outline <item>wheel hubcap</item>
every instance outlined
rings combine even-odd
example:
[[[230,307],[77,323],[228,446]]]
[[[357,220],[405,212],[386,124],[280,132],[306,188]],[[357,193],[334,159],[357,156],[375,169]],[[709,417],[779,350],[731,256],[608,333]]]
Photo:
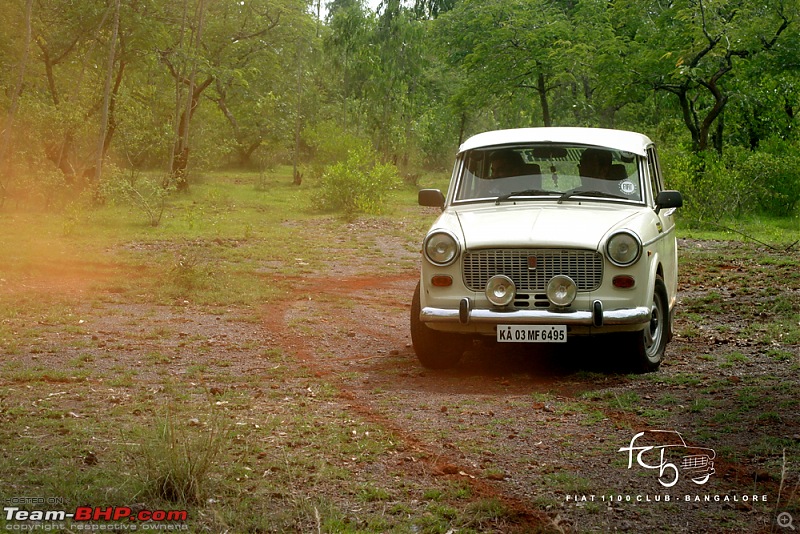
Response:
[[[651,356],[655,355],[659,347],[662,330],[661,329],[661,316],[658,302],[654,302],[651,309],[651,316],[649,326],[645,331],[645,342],[646,352]],[[659,296],[655,296],[656,301]]]

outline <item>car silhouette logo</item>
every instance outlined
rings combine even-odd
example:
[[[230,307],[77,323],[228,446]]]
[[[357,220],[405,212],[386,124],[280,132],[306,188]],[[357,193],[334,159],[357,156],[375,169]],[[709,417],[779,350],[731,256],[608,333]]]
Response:
[[[688,446],[679,432],[666,430],[648,430],[635,434],[627,447],[621,447],[618,451],[628,453],[628,469],[633,467],[634,455],[638,465],[644,468],[658,470],[658,481],[665,487],[673,487],[682,475],[699,485],[705,484],[715,472],[713,460],[716,456],[716,452],[709,448]]]

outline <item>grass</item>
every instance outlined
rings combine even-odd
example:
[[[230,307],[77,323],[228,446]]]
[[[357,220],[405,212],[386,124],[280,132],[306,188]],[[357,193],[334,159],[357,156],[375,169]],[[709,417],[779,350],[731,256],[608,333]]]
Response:
[[[97,208],[75,204],[65,213],[18,212],[0,214],[5,230],[0,238],[0,347],[6,355],[24,356],[31,348],[45,359],[64,359],[68,365],[3,363],[0,385],[0,421],[15,423],[0,430],[0,478],[8,482],[4,495],[44,494],[62,497],[70,503],[124,504],[145,501],[151,508],[189,506],[197,529],[248,531],[343,525],[342,531],[358,530],[338,498],[309,502],[305,495],[345,495],[370,506],[386,502],[392,494],[378,481],[351,480],[347,465],[371,462],[393,448],[392,437],[380,428],[329,408],[338,388],[316,378],[298,393],[283,391],[283,384],[309,380],[307,369],[286,367],[287,359],[278,349],[254,343],[236,347],[232,355],[216,362],[192,362],[191,353],[204,354],[210,342],[225,342],[207,335],[209,327],[193,328],[180,320],[186,308],[223,317],[222,324],[256,321],[259,307],[292,291],[291,277],[324,270],[331,260],[355,250],[375,258],[383,257],[373,238],[365,241],[349,221],[310,209],[310,187],[295,188],[283,175],[263,182],[259,191],[247,183],[252,177],[219,174],[194,186],[188,195],[171,197],[158,227],[153,227],[137,212],[110,205]],[[249,393],[269,379],[223,374],[247,353],[271,369],[279,388],[259,397]],[[410,232],[409,241],[416,241],[426,222],[396,212],[370,219],[394,235]],[[409,521],[407,513],[387,524],[379,511],[366,513],[366,526],[380,530]],[[207,379],[224,385],[225,393],[210,399],[216,415],[209,421]],[[415,191],[400,191],[397,209],[415,206]],[[100,357],[120,360],[120,367],[95,365]],[[185,378],[178,379],[166,368],[182,363]],[[105,327],[104,313],[128,329]],[[456,491],[442,484],[443,507]],[[410,269],[414,262],[400,261],[393,269]],[[90,451],[98,463],[82,463]],[[103,393],[86,395],[87,384]],[[54,387],[65,394],[48,398]],[[456,514],[465,514],[463,503]]]
[[[165,418],[157,420],[149,436],[139,437],[129,453],[129,461],[134,467],[139,482],[143,489],[143,497],[159,501],[184,505],[201,503],[213,490],[210,484],[211,472],[216,466],[215,460],[219,456],[223,446],[229,441],[227,431],[220,420],[214,419],[208,427],[193,433],[192,428],[202,426],[199,419],[190,419],[187,424],[179,425],[169,413]]]
[[[377,265],[393,273],[413,270],[420,237],[436,214],[417,209],[414,189],[399,190],[389,214],[352,221],[311,209],[312,184],[295,188],[286,172],[258,181],[254,175],[212,174],[184,195],[170,197],[159,226],[153,228],[141,213],[110,205],[93,207],[75,205],[64,213],[2,212],[0,245],[0,343],[0,476],[4,495],[61,497],[70,505],[120,506],[144,502],[151,509],[189,508],[192,531],[461,532],[501,531],[517,517],[501,500],[474,493],[470,483],[450,478],[415,480],[405,472],[382,472],[375,466],[394,465],[418,453],[404,449],[389,429],[349,409],[339,396],[340,380],[359,380],[364,373],[325,377],[302,365],[264,336],[232,345],[216,334],[228,327],[264,328],[263,305],[296,297],[296,280],[337,267],[348,276],[367,274]],[[542,427],[555,427],[570,418],[586,433],[629,423],[609,420],[609,411],[665,427],[678,411],[713,423],[717,405],[701,395],[693,405],[680,394],[662,392],[676,387],[692,390],[707,382],[701,373],[672,373],[618,379],[661,392],[626,391],[608,384],[606,375],[589,373],[575,378],[596,385],[569,402],[554,393],[527,393],[505,408],[523,411],[533,404],[555,404],[555,412],[542,410]],[[475,420],[462,413],[482,411],[482,402],[450,405],[441,429],[419,432],[424,440],[457,442],[462,451],[489,451],[500,437],[505,448],[540,440],[538,427],[517,433],[514,417],[503,413]],[[792,350],[800,337],[796,301],[775,288],[753,289],[752,300],[759,302],[742,334],[755,338],[772,361],[800,365]],[[752,417],[760,425],[780,425],[783,409],[797,411],[787,389],[776,393],[768,383],[748,382],[737,388],[736,404],[718,424],[733,427],[749,419],[755,403],[771,394],[783,403]],[[699,333],[708,314],[729,313],[737,306],[720,287],[688,299],[682,334]],[[705,282],[727,272],[730,264],[753,259],[738,248],[725,255],[700,249],[683,256],[684,269]],[[539,479],[545,492],[535,497],[544,507],[553,505],[552,492],[594,492],[595,481],[566,470],[553,470]],[[797,459],[794,441],[774,437],[753,443],[741,457],[768,457],[787,447],[790,461]],[[796,263],[766,254],[751,266],[755,275],[778,272],[788,280],[797,277]],[[316,325],[330,317],[288,318],[293,332],[314,335]],[[733,351],[707,360],[724,368],[744,365],[750,357]],[[489,462],[481,475],[514,480],[515,471]],[[754,222],[750,232],[776,243],[786,235]],[[480,438],[453,438],[455,430],[480,425]],[[564,435],[553,448],[572,451],[572,436]],[[736,235],[721,231],[699,234],[685,235],[730,239]],[[383,249],[382,235],[400,242],[399,250]],[[443,403],[431,400],[417,409],[438,412]],[[352,267],[346,260],[354,252],[368,259]],[[208,358],[216,346],[224,348],[224,356]],[[518,458],[518,468],[526,468],[531,458]],[[381,395],[392,392],[374,386],[370,391]],[[444,187],[440,177],[427,185]],[[339,296],[331,304],[346,309]],[[414,425],[411,415],[399,424]],[[724,431],[716,427],[709,439]]]

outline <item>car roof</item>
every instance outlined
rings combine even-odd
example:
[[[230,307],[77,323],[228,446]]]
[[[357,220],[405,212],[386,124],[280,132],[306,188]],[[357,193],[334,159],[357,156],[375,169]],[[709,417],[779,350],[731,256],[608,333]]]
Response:
[[[597,128],[571,127],[543,127],[541,128],[523,128],[489,131],[472,136],[463,143],[459,149],[459,153],[472,149],[504,145],[510,145],[532,143],[569,143],[602,147],[630,152],[640,155],[645,155],[647,147],[653,143],[646,135],[628,131]]]

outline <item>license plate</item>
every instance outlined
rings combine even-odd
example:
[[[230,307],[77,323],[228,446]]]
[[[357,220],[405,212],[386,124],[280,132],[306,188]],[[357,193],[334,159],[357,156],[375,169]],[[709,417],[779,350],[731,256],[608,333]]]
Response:
[[[528,343],[563,343],[567,341],[567,325],[498,325],[497,330],[497,342]]]

